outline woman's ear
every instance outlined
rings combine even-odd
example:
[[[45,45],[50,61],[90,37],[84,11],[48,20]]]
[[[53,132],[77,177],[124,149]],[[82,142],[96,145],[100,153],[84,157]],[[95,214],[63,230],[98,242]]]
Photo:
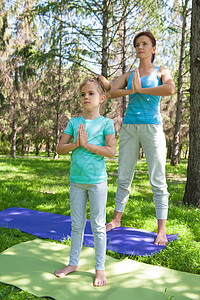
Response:
[[[154,45],[152,54],[154,54],[156,50],[156,45],[155,47]]]

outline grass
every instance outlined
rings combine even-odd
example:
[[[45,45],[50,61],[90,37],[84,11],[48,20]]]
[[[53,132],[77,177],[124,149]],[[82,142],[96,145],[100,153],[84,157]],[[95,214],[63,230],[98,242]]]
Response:
[[[19,157],[15,159],[8,157],[0,157],[0,168],[1,172],[0,183],[0,211],[10,207],[22,207],[35,210],[66,215],[70,215],[69,192],[69,181],[70,159],[69,155],[65,157],[61,156],[58,161],[51,158],[38,157],[38,158]],[[168,161],[166,167],[167,175],[168,189],[170,193],[169,204],[169,214],[166,228],[168,233],[180,233],[177,241],[168,244],[164,250],[157,254],[152,256],[134,256],[129,258],[142,262],[196,274],[200,274],[200,233],[199,222],[200,216],[199,209],[192,207],[185,207],[182,202],[186,181],[187,161],[182,161],[178,167],[172,167]],[[157,222],[155,216],[155,210],[152,198],[152,194],[149,182],[146,161],[143,159],[138,161],[134,179],[132,186],[132,191],[122,218],[122,226],[127,226],[139,228],[151,231],[157,231]],[[115,200],[117,172],[117,159],[107,160],[108,182],[107,222],[111,221],[113,216]],[[35,236],[22,232],[17,229],[12,229],[0,228],[0,252],[18,243],[24,242],[36,238]],[[46,298],[38,298],[13,286],[0,283],[0,299],[48,299]],[[107,250],[107,254],[120,260],[126,256]],[[87,218],[90,217],[89,206],[87,209]]]

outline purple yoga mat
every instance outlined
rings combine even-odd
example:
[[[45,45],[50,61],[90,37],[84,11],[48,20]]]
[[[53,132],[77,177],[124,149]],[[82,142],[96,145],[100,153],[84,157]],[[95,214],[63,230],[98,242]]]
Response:
[[[71,218],[68,216],[31,210],[30,209],[13,207],[0,212],[0,227],[12,228],[16,228],[20,230],[42,238],[46,238],[61,241],[71,236]],[[166,246],[154,245],[154,242],[157,235],[156,233],[138,229],[126,227],[119,227],[121,228],[116,228],[107,233],[107,250],[111,250],[121,254],[134,255],[152,255],[159,252],[165,248]],[[93,247],[94,240],[90,224],[90,220],[87,220],[84,235],[83,244],[88,247]],[[172,235],[167,235],[168,241],[176,240],[178,235],[177,233]]]

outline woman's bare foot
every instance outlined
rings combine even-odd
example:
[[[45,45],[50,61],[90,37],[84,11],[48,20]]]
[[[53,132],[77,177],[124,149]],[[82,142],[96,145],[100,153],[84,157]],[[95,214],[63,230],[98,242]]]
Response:
[[[106,232],[107,232],[115,228],[117,228],[121,226],[121,222],[122,212],[119,212],[115,210],[114,212],[114,216],[112,221],[106,225]]]
[[[114,219],[110,222],[111,223],[106,224],[106,232],[110,231],[115,228],[117,228],[121,226],[121,222]]]
[[[154,243],[156,245],[166,245],[168,241],[166,235],[166,220],[164,219],[159,219],[157,220],[158,224],[158,233],[156,239]]]
[[[158,234],[154,243],[156,245],[166,245],[168,242],[166,235],[167,234],[159,234],[159,236]]]
[[[69,265],[61,269],[55,271],[54,274],[56,276],[60,278],[62,278],[66,276],[67,274],[78,271],[78,266],[73,266]]]
[[[104,270],[96,270],[96,274],[94,284],[94,286],[98,287],[96,286],[105,286],[107,283],[107,281]]]

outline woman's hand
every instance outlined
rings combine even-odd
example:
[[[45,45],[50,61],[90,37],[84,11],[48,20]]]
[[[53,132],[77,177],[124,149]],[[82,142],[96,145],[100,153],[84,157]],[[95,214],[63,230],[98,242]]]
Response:
[[[142,89],[142,87],[140,77],[139,70],[138,68],[136,69],[135,70],[133,74],[132,85],[132,89],[134,86],[134,93],[141,93]]]

